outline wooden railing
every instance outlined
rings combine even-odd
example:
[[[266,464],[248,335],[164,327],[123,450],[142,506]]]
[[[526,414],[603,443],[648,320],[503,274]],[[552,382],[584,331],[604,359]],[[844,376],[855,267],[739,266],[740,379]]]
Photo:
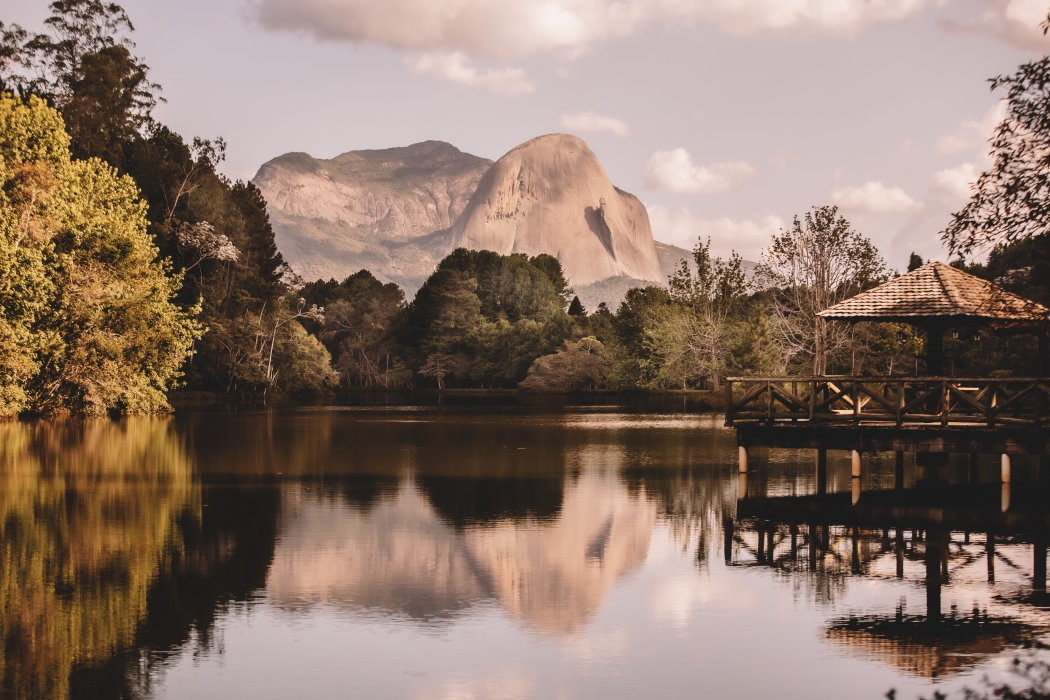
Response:
[[[822,377],[787,377],[729,378],[725,386],[726,425],[741,423],[835,425],[916,425],[1012,427],[1050,427],[1050,378],[1005,378],[874,377],[826,376]]]

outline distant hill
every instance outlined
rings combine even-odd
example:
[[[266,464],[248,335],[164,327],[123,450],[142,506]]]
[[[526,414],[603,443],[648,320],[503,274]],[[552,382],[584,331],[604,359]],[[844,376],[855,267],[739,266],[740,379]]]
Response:
[[[668,277],[673,274],[681,259],[688,261],[691,269],[695,270],[691,251],[673,245],[655,241],[655,245],[661,269],[661,278],[657,280],[643,280],[623,275],[607,278],[588,285],[576,286],[574,289],[588,312],[592,312],[597,309],[599,303],[604,301],[611,311],[615,311],[624,298],[628,289],[635,287],[643,287],[654,284],[666,287]],[[753,273],[757,263],[744,260],[742,266],[745,273],[749,278]]]
[[[400,148],[352,151],[324,161],[303,153],[288,153],[264,164],[253,180],[265,196],[279,249],[295,271],[308,280],[333,277],[340,279],[365,267],[384,280],[398,282],[411,293],[420,286],[450,249],[447,231],[460,215],[492,161],[461,152],[452,145],[434,140]]]

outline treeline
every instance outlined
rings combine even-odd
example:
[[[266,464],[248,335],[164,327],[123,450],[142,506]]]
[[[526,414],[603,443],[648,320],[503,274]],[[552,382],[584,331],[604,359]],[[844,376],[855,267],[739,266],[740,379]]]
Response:
[[[0,415],[163,411],[174,388],[269,395],[327,392],[338,387],[496,387],[543,391],[717,388],[725,374],[826,373],[902,374],[922,371],[923,340],[912,327],[889,324],[826,324],[816,312],[890,278],[879,252],[832,207],[814,208],[773,239],[755,275],[745,277],[740,258],[714,259],[703,241],[663,286],[632,289],[618,308],[583,309],[554,258],[457,250],[444,260],[410,303],[398,288],[362,271],[344,280],[302,284],[278,253],[262,196],[252,184],[230,180],[217,171],[226,151],[223,139],[184,138],[153,118],[161,88],[149,80],[149,67],[133,54],[132,23],[120,6],[95,0],[55,0],[41,35],[0,24]],[[970,252],[977,243],[997,243],[985,265],[958,265],[1045,303],[1050,259],[1037,198],[1025,199],[1030,226],[1016,236],[1013,220],[985,219],[1003,207],[966,208],[944,234],[953,251]],[[964,331],[944,343],[950,369],[957,373],[1020,374],[1036,372],[1034,339]],[[1012,85],[1010,120],[993,149],[1009,155],[1050,121],[1024,124],[1023,116],[1050,112],[1049,58],[999,82]],[[1004,155],[980,182],[985,198],[1014,196],[1012,160]]]
[[[262,195],[251,183],[232,182],[216,171],[226,149],[223,139],[184,138],[152,118],[161,87],[149,81],[149,67],[132,53],[132,23],[120,6],[96,0],[56,0],[41,35],[0,23],[0,92],[4,93],[0,123],[0,377],[0,417],[21,413],[152,411],[167,408],[165,394],[172,388],[251,392],[323,391],[335,379],[325,347],[298,322],[315,313],[299,304],[291,273],[276,248]]]

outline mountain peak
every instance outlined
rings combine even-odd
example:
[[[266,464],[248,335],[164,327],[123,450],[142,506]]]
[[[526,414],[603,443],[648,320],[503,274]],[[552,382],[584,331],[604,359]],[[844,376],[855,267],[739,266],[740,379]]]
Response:
[[[565,134],[550,134],[535,138],[512,149],[489,168],[451,232],[454,247],[491,250],[500,253],[552,254],[560,260],[572,284],[586,285],[602,279],[623,275],[642,280],[661,280],[662,274],[646,211],[639,199],[613,186],[597,157],[581,138]]]

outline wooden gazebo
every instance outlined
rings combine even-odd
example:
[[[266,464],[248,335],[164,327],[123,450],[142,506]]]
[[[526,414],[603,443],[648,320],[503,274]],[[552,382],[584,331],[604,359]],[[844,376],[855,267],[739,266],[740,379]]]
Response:
[[[877,450],[908,452],[1050,454],[1050,369],[1047,362],[1050,309],[948,265],[933,262],[819,313],[826,320],[849,322],[871,321],[907,323],[926,330],[926,373],[922,376],[793,376],[728,378],[725,385],[726,424],[737,428],[742,471],[746,471],[745,447],[752,445],[854,450],[855,474],[859,474],[859,453]],[[951,328],[975,330],[989,326],[996,333],[1035,333],[1040,339],[1041,377],[944,377],[943,333]]]
[[[1050,316],[1050,309],[1012,293],[992,283],[940,262],[931,262],[909,273],[822,311],[817,315],[830,321],[860,322],[865,321],[906,323],[923,329],[927,334],[926,371],[929,376],[941,376],[944,370],[943,333],[950,328],[989,326],[1000,332],[1035,332],[1040,340],[1040,366],[1043,374],[1048,374],[1046,329]]]

